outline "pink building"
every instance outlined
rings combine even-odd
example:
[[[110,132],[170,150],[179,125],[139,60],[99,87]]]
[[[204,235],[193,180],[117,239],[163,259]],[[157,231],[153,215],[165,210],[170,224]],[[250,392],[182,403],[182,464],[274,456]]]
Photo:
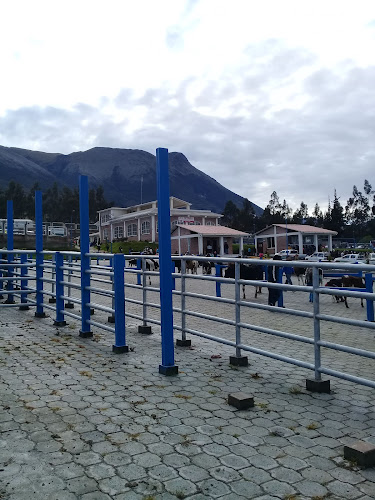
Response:
[[[243,238],[249,234],[218,225],[223,215],[206,210],[191,209],[191,204],[185,201],[174,197],[170,197],[170,213],[172,240],[172,252],[182,254],[187,252],[195,254],[213,253],[215,251],[220,255],[227,253],[232,253],[232,244],[233,238],[238,238],[240,242],[240,248],[243,249]],[[99,236],[101,241],[111,241],[120,240],[158,242],[158,215],[157,200],[127,208],[113,207],[99,211]]]

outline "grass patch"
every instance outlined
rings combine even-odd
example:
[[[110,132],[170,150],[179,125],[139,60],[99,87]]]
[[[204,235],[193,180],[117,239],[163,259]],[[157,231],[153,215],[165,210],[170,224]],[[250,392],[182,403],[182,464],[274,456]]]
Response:
[[[301,388],[297,386],[294,386],[290,388],[289,391],[290,394],[300,394],[302,393],[302,389]]]
[[[314,430],[318,428],[319,426],[319,424],[315,422],[313,422],[309,424],[305,427],[309,430]]]
[[[192,398],[192,396],[189,396],[181,394],[175,394],[174,397],[186,400],[188,400]]]

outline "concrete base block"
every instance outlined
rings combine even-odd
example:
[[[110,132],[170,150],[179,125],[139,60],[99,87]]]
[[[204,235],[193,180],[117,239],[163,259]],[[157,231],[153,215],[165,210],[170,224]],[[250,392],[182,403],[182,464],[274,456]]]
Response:
[[[375,445],[367,442],[359,441],[350,446],[344,446],[344,459],[355,462],[360,466],[365,467],[371,467],[375,466]]]
[[[19,308],[19,310],[28,310],[31,308],[27,305],[21,305]]]
[[[79,337],[84,338],[92,338],[93,336],[93,332],[89,331],[87,332],[83,332],[81,329],[79,332]]]
[[[112,348],[112,352],[117,353],[128,353],[129,351],[129,347],[127,346],[119,346],[113,345]]]
[[[148,334],[146,335],[152,334],[152,330],[151,326],[145,325],[142,325],[138,326],[138,333],[144,334]]]
[[[56,303],[56,299],[55,298],[51,298],[47,301],[52,304],[55,303]]]
[[[247,394],[240,392],[232,394],[228,394],[228,404],[235,407],[240,410],[245,410],[249,408],[254,407],[254,398],[251,396]]]
[[[183,339],[176,339],[176,346],[186,347],[190,347],[191,345],[191,340],[189,339],[181,340]]]
[[[113,315],[110,316],[109,315],[107,321],[110,323],[114,324],[115,322],[115,316]]]
[[[325,393],[330,393],[330,380],[324,380],[306,379],[306,390],[308,390],[312,392]]]
[[[72,309],[74,308],[74,304],[72,303],[66,303],[65,306],[66,309]]]
[[[43,312],[41,313],[35,312],[35,317],[38,318],[45,318],[46,316],[47,315]]]
[[[8,299],[3,303],[8,304],[15,304],[15,301],[10,299]]]
[[[173,366],[169,366],[159,365],[159,373],[164,375],[169,376],[177,375],[178,373],[178,366],[174,365]]]
[[[248,357],[246,356],[230,356],[230,364],[234,366],[248,366]]]
[[[54,321],[54,326],[61,327],[66,326],[67,322],[66,324],[66,321]]]
[[[91,308],[90,311],[90,315],[94,315],[95,311],[94,308]]]

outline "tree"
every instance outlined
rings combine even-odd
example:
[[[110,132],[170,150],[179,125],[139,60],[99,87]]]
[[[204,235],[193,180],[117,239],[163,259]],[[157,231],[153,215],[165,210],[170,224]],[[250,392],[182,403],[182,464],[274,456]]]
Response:
[[[238,223],[238,229],[250,233],[255,232],[255,221],[256,217],[254,209],[251,203],[248,199],[244,199],[243,206],[239,212]]]
[[[344,230],[346,222],[344,215],[344,210],[339,201],[336,190],[334,192],[334,199],[332,208],[329,202],[328,209],[324,223],[324,227],[331,230],[335,231],[339,234],[342,234]]]
[[[306,204],[302,201],[299,208],[294,213],[292,219],[292,223],[299,224],[305,224],[308,218],[308,208]]]
[[[234,228],[232,229],[237,229],[239,225],[239,220],[240,212],[238,208],[234,203],[233,201],[229,200],[226,204],[223,213],[223,223],[229,227]]]
[[[345,214],[348,222],[351,226],[353,231],[353,236],[357,238],[364,234],[366,226],[370,219],[370,214],[371,212],[369,200],[367,195],[363,195],[354,184],[353,189],[353,196],[348,199],[347,204],[345,208]],[[365,190],[371,190],[371,186],[365,181]]]

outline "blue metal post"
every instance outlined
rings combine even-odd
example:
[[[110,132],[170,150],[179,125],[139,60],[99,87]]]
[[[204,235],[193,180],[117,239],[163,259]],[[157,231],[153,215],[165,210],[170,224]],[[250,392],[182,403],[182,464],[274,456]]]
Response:
[[[66,322],[64,319],[64,299],[62,298],[64,294],[64,287],[63,283],[64,277],[63,269],[62,269],[64,262],[63,256],[59,251],[55,255],[55,266],[56,272],[55,270],[56,282],[56,319],[53,326],[65,326]]]
[[[221,277],[221,265],[215,263],[215,276],[217,277]],[[216,295],[217,297],[221,297],[221,282],[217,281],[216,284]]]
[[[157,172],[158,212],[159,234],[159,254],[160,276],[160,289],[161,323],[162,357],[162,363],[159,367],[159,373],[166,375],[174,375],[178,373],[178,366],[175,365],[174,358],[173,325],[172,279],[171,271],[172,267],[170,230],[170,211],[168,159],[168,150],[164,148],[159,148],[156,150]]]
[[[43,232],[42,209],[42,195],[41,191],[35,191],[35,213],[36,235],[36,308],[35,317],[42,318],[46,316],[43,310],[43,240]]]
[[[373,322],[374,322],[374,303],[372,300],[366,299],[367,316],[367,320]],[[365,273],[366,292],[371,293],[373,293],[373,280],[372,273]]]
[[[1,265],[0,270],[0,277],[3,278],[6,276],[6,268],[2,266],[6,261],[6,255],[4,254],[0,254],[0,261]],[[2,299],[4,298],[2,294],[3,288],[3,282],[1,279],[0,284],[0,299]]]
[[[7,304],[15,304],[13,292],[14,288],[13,277],[14,267],[9,265],[14,261],[14,254],[11,252],[14,250],[13,227],[13,201],[8,199],[7,204],[7,250],[11,253],[8,253],[7,258],[7,262],[8,264],[7,273],[8,280],[7,284],[8,296],[5,302]]]
[[[113,267],[114,275],[114,283],[115,299],[114,303],[115,315],[115,343],[112,348],[113,352],[118,353],[128,352],[130,350],[126,344],[125,308],[125,286],[124,277],[125,259],[123,254],[116,254],[114,257]]]
[[[142,259],[137,259],[137,270],[142,270]],[[141,273],[139,273],[141,272],[137,273],[137,285],[141,285]]]
[[[283,273],[282,267],[279,267],[276,272],[277,272],[277,283],[282,283],[282,279]],[[280,290],[280,296],[278,300],[278,307],[284,307],[283,302],[283,290]]]
[[[28,268],[26,267],[27,262],[28,262],[28,258],[27,254],[21,254],[20,258],[21,264],[21,265],[25,266],[25,267],[21,267],[21,304],[19,308],[19,310],[27,310],[30,308],[27,304],[27,293],[25,293],[28,287],[28,282],[27,278],[28,272]]]
[[[90,258],[87,254],[89,253],[89,207],[88,184],[88,180],[87,176],[80,176],[79,181],[80,220],[80,240],[81,262],[81,304],[82,316],[81,329],[79,333],[79,337],[88,338],[93,336],[89,323],[91,311],[89,306],[90,302],[90,293],[89,289],[90,283],[90,276],[89,272],[90,266]]]

